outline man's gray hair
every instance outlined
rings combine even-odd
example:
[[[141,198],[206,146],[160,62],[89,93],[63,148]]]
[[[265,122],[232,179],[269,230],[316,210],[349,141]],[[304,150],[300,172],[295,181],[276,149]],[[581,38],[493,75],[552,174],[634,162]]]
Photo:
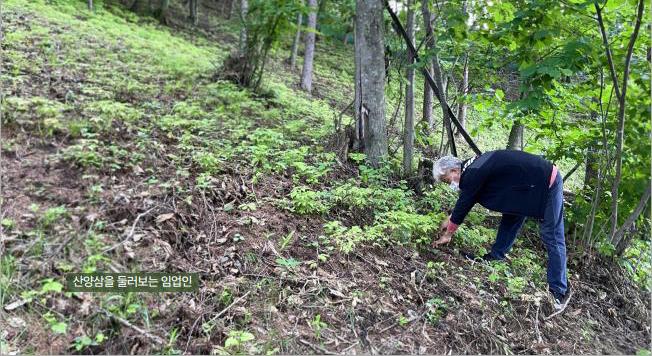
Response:
[[[453,156],[445,156],[438,159],[433,165],[433,179],[437,182],[441,181],[442,176],[444,176],[448,171],[456,168],[460,170],[462,161],[458,158]]]

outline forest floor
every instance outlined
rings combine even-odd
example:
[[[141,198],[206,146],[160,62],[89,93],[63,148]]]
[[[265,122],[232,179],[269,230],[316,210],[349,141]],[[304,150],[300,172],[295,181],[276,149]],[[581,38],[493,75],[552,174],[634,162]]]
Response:
[[[349,47],[319,41],[315,98],[296,90],[298,74],[282,62],[284,51],[274,56],[262,93],[253,93],[214,76],[235,42],[236,32],[226,25],[197,36],[183,29],[171,30],[119,9],[89,13],[82,2],[6,0],[2,10],[4,33],[0,80],[4,97],[1,134],[2,228],[0,246],[0,353],[113,353],[269,353],[484,353],[635,353],[650,348],[650,298],[616,264],[569,242],[569,270],[574,296],[566,312],[545,321],[551,310],[545,282],[545,254],[534,223],[529,221],[507,262],[486,264],[463,259],[460,250],[483,251],[491,244],[497,224],[496,216],[475,208],[451,245],[435,251],[427,246],[455,196],[445,188],[435,187],[418,196],[393,174],[363,166],[360,154],[342,157],[330,151],[334,121],[350,100]],[[197,293],[70,293],[63,288],[65,272],[198,271],[202,282]]]

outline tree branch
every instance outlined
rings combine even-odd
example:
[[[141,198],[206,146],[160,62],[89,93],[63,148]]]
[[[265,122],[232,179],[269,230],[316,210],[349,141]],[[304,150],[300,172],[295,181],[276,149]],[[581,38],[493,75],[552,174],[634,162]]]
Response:
[[[618,192],[621,179],[622,160],[622,156],[624,141],[624,126],[625,116],[626,96],[631,58],[633,54],[633,48],[639,33],[644,5],[643,0],[639,0],[636,21],[634,29],[630,37],[627,53],[625,60],[625,66],[623,76],[622,91],[619,100],[618,123],[616,134],[616,168],[611,192],[612,204],[612,225],[610,233],[610,240],[615,241],[615,236],[618,220]]]
[[[602,37],[605,50],[609,65],[610,72],[617,97],[620,98],[621,95],[618,84],[618,80],[614,65],[611,51],[608,40],[606,31],[604,26],[604,22],[602,18],[602,10],[599,6],[597,0],[594,3],[597,15],[597,19]]]
[[[642,196],[637,206],[628,218],[618,230],[615,234],[614,244],[617,248],[617,255],[621,255],[626,248],[628,244],[622,240],[625,234],[631,227],[638,218],[646,206],[650,199],[651,193],[651,186],[649,181],[646,190]]]

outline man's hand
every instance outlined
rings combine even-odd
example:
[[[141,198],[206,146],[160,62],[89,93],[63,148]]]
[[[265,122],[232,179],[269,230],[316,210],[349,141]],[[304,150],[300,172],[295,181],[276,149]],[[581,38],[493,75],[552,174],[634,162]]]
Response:
[[[450,221],[450,215],[444,219],[440,225],[440,228],[438,232],[440,235],[439,239],[435,241],[433,241],[432,246],[433,247],[437,247],[441,245],[446,244],[451,241],[454,231],[449,231],[448,229]]]
[[[453,232],[451,232],[445,231],[440,237],[440,238],[432,243],[432,247],[437,247],[441,245],[446,244],[450,242],[452,238]]]
[[[447,229],[450,219],[450,215],[443,220],[440,226],[439,232],[441,233]]]

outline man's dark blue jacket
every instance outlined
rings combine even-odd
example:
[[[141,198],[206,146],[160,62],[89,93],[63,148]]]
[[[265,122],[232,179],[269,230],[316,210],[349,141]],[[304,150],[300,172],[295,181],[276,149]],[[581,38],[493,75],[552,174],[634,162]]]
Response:
[[[461,224],[469,211],[477,202],[486,208],[503,213],[543,219],[545,205],[548,192],[548,187],[553,165],[548,161],[539,156],[516,150],[498,150],[484,153],[478,157],[462,171],[459,184],[461,192],[450,219],[455,224]]]

